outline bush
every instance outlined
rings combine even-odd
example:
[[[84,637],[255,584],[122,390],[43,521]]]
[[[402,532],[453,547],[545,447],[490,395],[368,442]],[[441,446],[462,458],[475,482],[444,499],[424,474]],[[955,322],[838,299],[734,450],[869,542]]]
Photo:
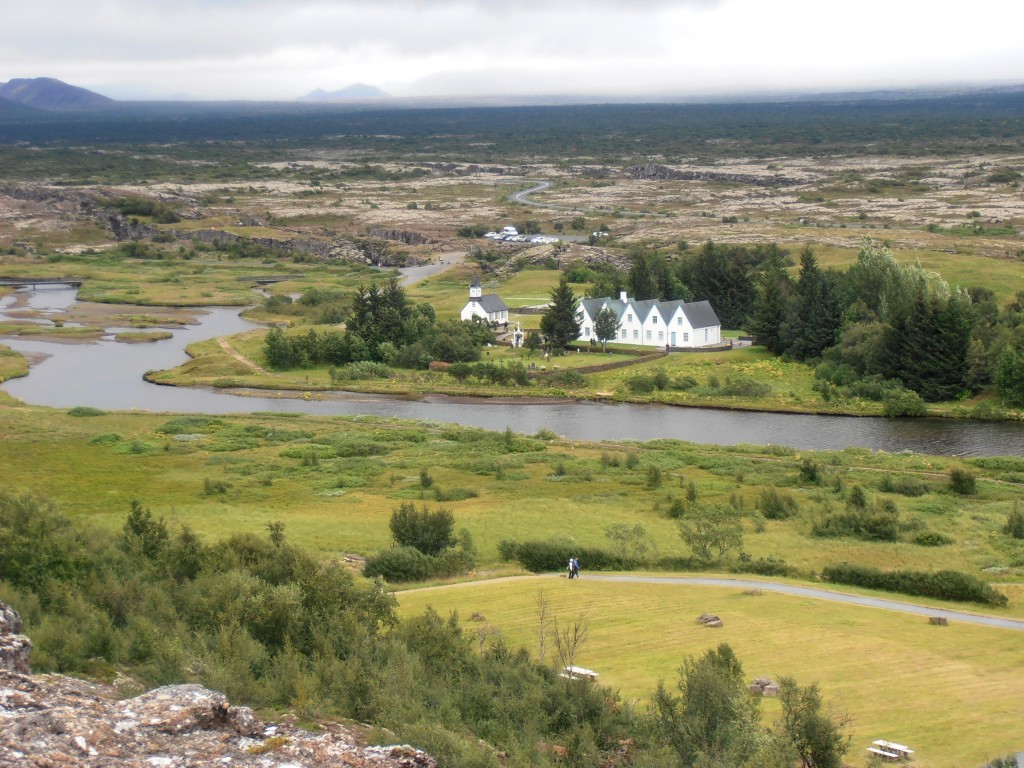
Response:
[[[922,531],[913,538],[913,543],[922,546],[934,547],[952,544],[955,540],[951,537],[941,533],[933,531]]]
[[[787,492],[781,492],[774,487],[765,487],[760,493],[755,506],[765,518],[775,520],[784,520],[795,515],[799,512],[799,506],[795,498]]]
[[[802,460],[799,466],[799,478],[801,482],[813,484],[818,484],[821,480],[821,472],[820,465],[812,459],[808,457]]]
[[[929,489],[926,483],[918,479],[910,477],[894,477],[890,475],[885,475],[879,483],[878,489],[885,493],[893,493],[909,497],[919,497],[927,493]]]
[[[775,576],[784,577],[798,575],[798,569],[788,564],[783,560],[772,557],[753,559],[746,553],[741,553],[738,563],[732,566],[731,571],[738,573],[750,573],[765,576]]]
[[[925,415],[926,411],[925,403],[919,394],[910,390],[904,389],[900,390],[888,390],[882,398],[883,414],[888,417],[915,417]]]
[[[582,570],[630,570],[638,565],[632,558],[602,549],[577,546],[571,542],[559,540],[516,542],[506,540],[499,543],[499,553],[504,561],[516,561],[526,569],[536,573],[562,570],[570,557],[577,557],[580,561]]]
[[[1024,539],[1024,513],[1015,505],[1014,510],[1008,515],[1006,523],[1003,529],[1004,533],[1016,539]]]
[[[988,584],[968,574],[949,570],[934,572],[908,571],[895,571],[887,572],[868,566],[844,563],[834,566],[828,566],[821,571],[823,579],[830,582],[900,593],[908,595],[966,602],[973,602],[1004,607],[1008,601],[1005,595],[995,590]]]
[[[384,550],[366,560],[363,572],[369,578],[379,577],[391,582],[422,581],[432,576],[434,572],[433,559],[412,546],[399,546],[391,549]]]
[[[968,470],[957,468],[950,470],[950,482],[949,486],[951,491],[959,495],[974,495],[976,492],[976,479],[974,474]]]
[[[74,417],[92,417],[105,415],[107,412],[98,408],[82,406],[72,408],[68,411],[68,415]]]
[[[346,380],[351,381],[378,379],[389,379],[390,371],[387,365],[380,362],[364,361],[346,364],[338,368],[331,368],[329,372],[332,381]]]
[[[580,388],[586,386],[586,380],[582,373],[572,370],[566,370],[557,372],[549,376],[547,380],[550,384],[561,387],[572,388]]]
[[[686,375],[682,375],[675,378],[672,382],[672,388],[682,391],[689,391],[696,387],[698,384],[697,380],[692,376]]]
[[[454,546],[455,540],[453,533],[454,521],[453,513],[447,509],[430,510],[425,506],[418,512],[412,502],[404,502],[392,512],[389,525],[393,539],[399,546],[412,547],[424,554],[434,556],[446,548]]]
[[[827,514],[812,523],[812,535],[820,537],[854,537],[869,541],[897,541],[899,530],[898,510],[890,500],[876,502],[866,508],[860,509],[853,507],[842,513]]]
[[[719,390],[722,395],[728,395],[740,397],[757,398],[766,397],[771,393],[772,389],[770,385],[766,383],[757,382],[749,378],[737,376],[727,380],[726,384]]]

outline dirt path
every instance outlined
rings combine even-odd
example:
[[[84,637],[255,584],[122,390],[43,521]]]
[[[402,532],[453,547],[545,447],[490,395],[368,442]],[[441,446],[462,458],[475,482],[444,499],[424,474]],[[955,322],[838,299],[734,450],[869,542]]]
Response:
[[[219,337],[217,341],[222,350],[238,361],[257,373],[266,373],[265,369],[260,366],[234,349],[230,344],[227,337]]]
[[[997,617],[919,605],[895,600],[842,593],[820,588],[802,586],[785,583],[750,579],[714,577],[676,577],[585,574],[581,577],[587,580],[664,585],[731,587],[739,589],[759,589],[764,591],[809,598],[930,617],[942,617],[952,621],[1024,632],[1024,620]],[[422,590],[434,590],[466,587],[489,583],[485,580],[422,588]],[[504,577],[500,581],[535,579],[551,579],[551,575]]]

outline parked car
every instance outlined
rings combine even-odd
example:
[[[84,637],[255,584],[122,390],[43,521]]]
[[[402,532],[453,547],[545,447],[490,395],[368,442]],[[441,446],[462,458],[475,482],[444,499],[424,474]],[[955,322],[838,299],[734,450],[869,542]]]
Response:
[[[484,238],[490,239],[497,240],[501,239],[501,235],[499,233],[491,231],[493,232],[488,232],[484,234]]]

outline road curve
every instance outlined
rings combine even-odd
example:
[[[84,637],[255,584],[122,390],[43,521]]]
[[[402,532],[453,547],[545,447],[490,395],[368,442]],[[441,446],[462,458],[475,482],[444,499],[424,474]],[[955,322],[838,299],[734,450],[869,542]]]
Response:
[[[536,185],[509,195],[508,199],[513,202],[539,207],[568,212],[607,215],[616,215],[626,217],[640,218],[644,217],[667,218],[666,214],[654,212],[636,211],[625,211],[599,208],[589,209],[583,209],[576,207],[564,206],[551,203],[544,203],[531,199],[530,195],[544,190],[550,187],[552,182],[536,180],[525,180]]]
[[[743,589],[759,589],[764,591],[854,605],[930,617],[935,616],[958,622],[1024,632],[1024,620],[997,617],[919,605],[895,600],[843,593],[820,588],[800,586],[787,583],[741,578],[612,575],[584,573],[583,579],[624,583],[728,587]],[[429,589],[441,589],[482,584],[487,581],[477,581],[424,588]],[[551,578],[542,576],[516,576],[494,581],[531,578]]]

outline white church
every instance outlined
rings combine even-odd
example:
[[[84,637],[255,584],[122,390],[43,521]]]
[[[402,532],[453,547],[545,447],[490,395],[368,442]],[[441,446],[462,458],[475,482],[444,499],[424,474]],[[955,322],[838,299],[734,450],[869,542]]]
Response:
[[[692,302],[647,300],[641,301],[629,298],[624,290],[616,300],[610,297],[583,299],[579,302],[581,337],[583,341],[598,340],[595,331],[595,321],[598,313],[606,307],[615,312],[619,325],[616,337],[607,341],[615,343],[666,348],[696,348],[722,344],[721,324],[709,301]]]
[[[508,323],[508,307],[497,294],[482,295],[482,289],[478,275],[475,276],[469,290],[469,300],[462,309],[460,315],[461,320],[466,321],[476,319],[484,321],[491,325]]]

